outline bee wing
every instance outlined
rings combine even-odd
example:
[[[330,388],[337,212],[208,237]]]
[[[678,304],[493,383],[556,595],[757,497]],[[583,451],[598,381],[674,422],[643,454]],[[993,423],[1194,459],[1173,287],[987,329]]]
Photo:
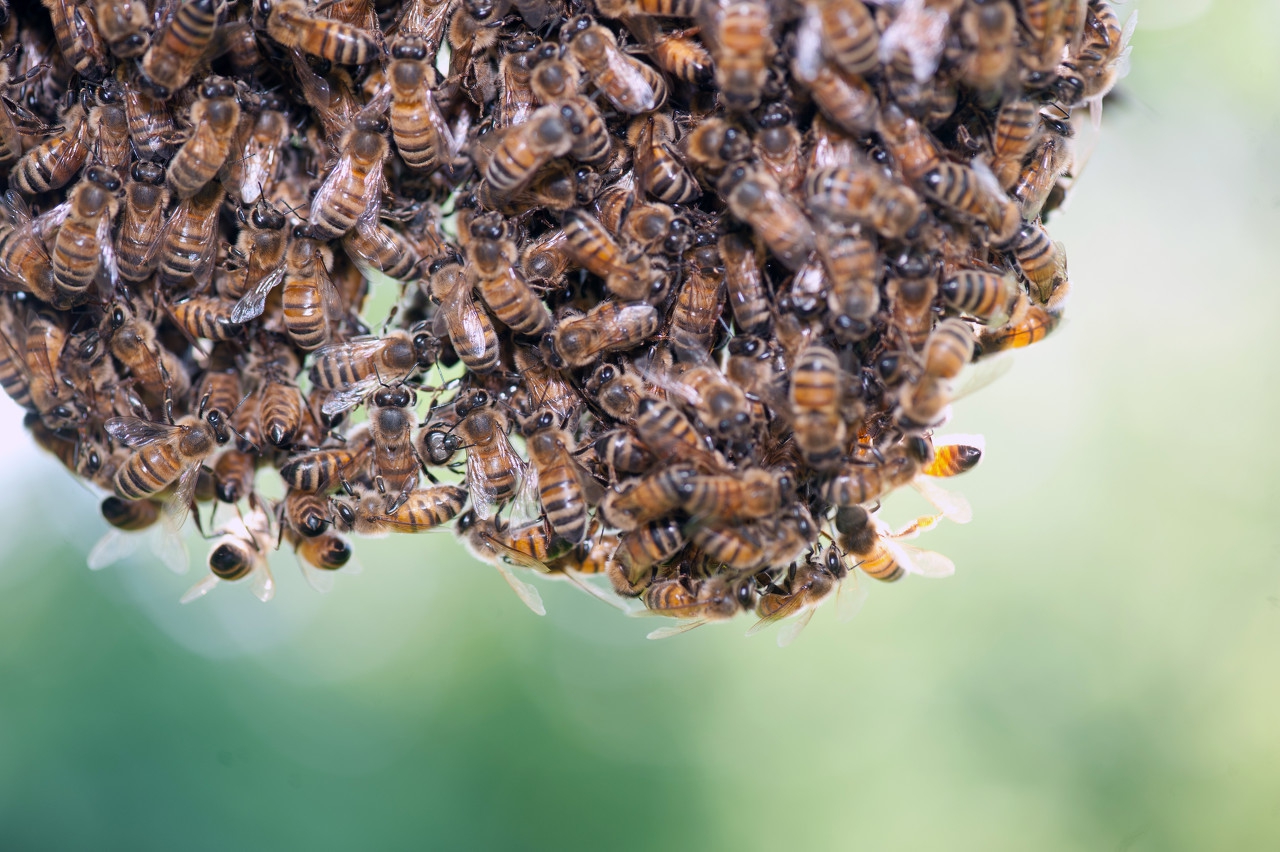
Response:
[[[201,463],[197,462],[183,470],[171,495],[165,502],[162,513],[163,523],[171,529],[175,535],[183,526],[192,506],[195,489],[201,467]]]
[[[919,476],[912,480],[912,485],[928,502],[934,506],[948,519],[960,524],[969,523],[972,519],[972,507],[966,498],[961,494],[944,489],[931,478]]]
[[[861,609],[868,595],[868,586],[859,580],[860,571],[856,569],[850,569],[848,575],[838,586],[836,596],[836,611],[837,621],[844,623],[851,621]],[[852,589],[846,589],[847,585],[852,585]]]
[[[378,378],[376,374],[365,378],[344,388],[332,391],[321,407],[323,413],[330,416],[334,416],[360,404],[362,400],[378,386]]]
[[[658,640],[671,637],[682,634],[707,623],[706,619],[696,618],[683,621],[675,625],[656,629],[647,634],[646,638],[652,640]]]
[[[756,623],[749,628],[745,635],[749,637],[758,633],[770,625],[787,618],[799,614],[804,607],[804,594],[794,594],[776,611],[766,616],[761,617]]]
[[[301,557],[297,557],[297,562],[304,579],[310,587],[319,593],[326,594],[332,591],[335,585],[334,571],[330,571],[317,568]]]
[[[962,399],[986,387],[1003,376],[1012,368],[1014,361],[1012,353],[1006,352],[967,365],[952,386],[952,402]]]
[[[190,564],[189,555],[184,541],[178,531],[167,524],[162,524],[152,529],[150,546],[153,553],[169,570],[176,574],[184,574],[189,570]]]
[[[498,561],[503,561],[544,574],[548,571],[547,566],[530,555],[510,547],[495,536],[487,533],[482,533],[486,546],[492,551]]]
[[[344,154],[338,158],[336,163],[316,192],[309,206],[309,217],[314,218],[315,211],[321,210],[329,205],[340,185],[350,177],[353,165],[351,156]]]
[[[127,558],[136,551],[139,535],[129,533],[113,527],[106,532],[90,551],[86,560],[88,567],[91,571],[98,571]]]
[[[499,560],[493,563],[503,578],[527,607],[539,616],[544,616],[546,611],[539,592],[534,586],[517,578],[511,569]]]
[[[264,603],[268,602],[274,597],[275,589],[274,581],[269,568],[265,554],[261,554],[258,563],[253,570],[250,582],[250,588],[254,596]]]
[[[47,241],[57,229],[61,227],[69,215],[71,208],[71,202],[67,201],[56,206],[45,213],[30,221],[30,225],[37,237],[42,241]]]
[[[232,310],[231,321],[237,323],[244,323],[256,318],[262,314],[265,308],[265,302],[270,291],[283,280],[286,268],[282,265],[274,269],[245,294],[236,304]]]
[[[96,235],[100,256],[98,279],[108,299],[114,294],[119,283],[119,271],[111,236],[112,220],[106,215],[100,217]]]
[[[169,438],[178,430],[177,426],[145,420],[130,416],[110,418],[104,422],[103,427],[108,434],[126,446],[132,448],[138,448]]]
[[[569,582],[584,592],[625,613],[630,610],[621,600],[587,581],[584,576],[573,568],[565,567],[562,571],[562,575]]]
[[[777,638],[778,647],[784,648],[790,645],[808,625],[816,611],[817,606],[808,606],[797,618],[782,627],[779,631]]]
[[[884,546],[889,549],[905,571],[924,577],[937,578],[952,576],[955,572],[954,561],[942,554],[898,543],[891,540],[883,540]]]
[[[333,321],[340,320],[346,311],[341,297],[329,273],[321,267],[317,272],[318,286],[326,319]]]
[[[210,573],[195,585],[190,588],[180,599],[180,604],[187,604],[204,596],[210,591],[217,586],[220,581],[216,575]]]

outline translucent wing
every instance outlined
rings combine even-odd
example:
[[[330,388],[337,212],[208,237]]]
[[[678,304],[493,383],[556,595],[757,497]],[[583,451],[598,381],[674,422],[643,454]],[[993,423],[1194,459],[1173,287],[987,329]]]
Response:
[[[185,468],[179,478],[173,492],[165,502],[162,514],[162,521],[176,535],[183,525],[190,511],[201,466],[198,462]]]
[[[805,596],[802,592],[790,596],[786,602],[777,610],[761,618],[744,634],[749,637],[761,631],[772,624],[800,613],[804,607]]]
[[[971,395],[984,388],[1003,376],[1012,368],[1014,361],[1010,353],[1005,352],[968,365],[956,380],[952,390],[952,398],[953,402]]]
[[[190,558],[184,541],[179,532],[167,523],[163,523],[151,531],[151,539],[150,546],[153,553],[169,570],[176,574],[184,574],[189,570]]]
[[[677,624],[666,627],[656,629],[647,634],[646,638],[652,640],[656,640],[673,637],[684,633],[708,623],[705,619],[698,618],[683,621]]]
[[[499,560],[493,563],[503,578],[518,596],[524,604],[536,614],[543,617],[546,613],[545,608],[537,588],[517,578],[511,569]]]
[[[629,612],[629,608],[619,599],[600,588],[590,583],[582,574],[571,568],[562,569],[561,575],[569,582],[586,593],[623,612]]]
[[[285,268],[282,264],[265,276],[238,301],[232,311],[231,318],[233,322],[240,323],[247,322],[261,315],[264,310],[266,300],[271,290],[282,281],[285,273]]]
[[[172,425],[145,420],[135,417],[126,416],[110,418],[104,422],[103,427],[108,434],[126,446],[132,448],[138,448],[169,438],[177,431],[178,427]]]
[[[101,216],[96,235],[100,256],[100,263],[98,275],[99,280],[105,287],[105,294],[109,299],[113,296],[119,284],[119,271],[111,236],[112,221],[108,216]]]
[[[955,573],[955,566],[952,560],[941,554],[886,540],[883,544],[892,551],[902,568],[910,573],[929,578],[939,578],[951,576]]]
[[[180,599],[180,604],[187,604],[204,596],[217,586],[220,581],[218,577],[210,573],[195,585],[190,588]]]
[[[777,638],[778,647],[786,647],[792,643],[808,625],[816,611],[817,606],[809,606],[795,619],[782,627],[779,631]]]
[[[844,623],[851,621],[861,609],[866,599],[868,592],[867,584],[861,583],[859,579],[861,572],[851,568],[846,578],[840,583],[836,593],[836,611],[837,621]]]
[[[250,577],[250,588],[255,597],[264,603],[268,602],[273,598],[275,591],[275,584],[264,554]]]
[[[119,529],[110,528],[95,545],[89,553],[86,561],[89,569],[93,571],[100,570],[125,559],[136,551],[139,535],[131,534]]]
[[[919,476],[912,480],[912,486],[930,503],[934,506],[948,519],[961,524],[969,523],[972,519],[972,508],[967,499],[961,494],[949,491],[939,486],[933,478]]]
[[[351,176],[353,161],[349,154],[343,154],[339,158],[331,171],[316,192],[309,207],[311,218],[315,219],[315,212],[324,209],[330,205],[339,187],[343,185]]]
[[[309,586],[319,593],[324,594],[331,592],[335,585],[335,571],[320,569],[312,565],[303,558],[298,557],[297,561],[302,574]]]

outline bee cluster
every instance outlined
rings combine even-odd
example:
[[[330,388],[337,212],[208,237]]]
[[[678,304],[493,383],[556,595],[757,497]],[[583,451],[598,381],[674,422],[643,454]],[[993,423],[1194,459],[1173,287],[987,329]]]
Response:
[[[39,443],[78,475],[108,491],[101,510],[115,530],[90,557],[105,565],[142,529],[175,568],[187,563],[174,532],[202,501],[226,503],[197,597],[220,582],[248,578],[264,600],[273,590],[265,553],[287,543],[316,586],[352,560],[348,536],[423,531],[447,525],[539,612],[538,592],[510,570],[515,565],[562,577],[609,601],[639,597],[647,610],[683,618],[682,628],[755,609],[763,625],[793,615],[797,626],[856,569],[878,580],[950,573],[950,560],[900,543],[946,516],[967,521],[966,504],[931,483],[977,464],[979,440],[933,440],[969,363],[1043,339],[1058,324],[1068,292],[1065,255],[1042,226],[1074,175],[1072,110],[1099,105],[1123,69],[1128,35],[1105,0],[449,0],[44,0],[9,3],[0,33],[0,162],[8,176],[0,224],[0,380]],[[941,512],[893,532],[876,515],[881,498],[907,483],[919,487]],[[371,285],[399,288],[391,314],[373,330],[361,320]],[[279,471],[284,496],[263,497],[265,469]]]

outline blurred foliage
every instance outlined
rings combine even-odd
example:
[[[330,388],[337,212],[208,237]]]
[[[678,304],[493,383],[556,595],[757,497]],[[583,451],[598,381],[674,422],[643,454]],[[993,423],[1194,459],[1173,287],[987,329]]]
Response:
[[[955,558],[957,577],[877,587],[852,625],[822,612],[797,644],[780,651],[768,635],[742,639],[748,619],[655,644],[642,639],[652,622],[626,619],[564,586],[543,586],[549,617],[533,618],[490,568],[469,562],[446,534],[377,542],[360,549],[367,570],[324,598],[306,588],[286,552],[276,557],[277,600],[265,608],[240,587],[223,587],[188,608],[175,603],[193,577],[173,577],[148,558],[90,575],[82,555],[102,531],[94,499],[29,447],[12,408],[3,411],[4,556],[0,577],[0,849],[453,848],[860,848],[1158,850],[1280,847],[1280,681],[1274,674],[1280,631],[1280,531],[1273,522],[1278,460],[1267,441],[1280,407],[1273,240],[1280,227],[1277,151],[1280,14],[1269,0],[1162,0],[1136,38],[1135,64],[1075,198],[1050,228],[1068,247],[1076,293],[1068,324],[1054,339],[1024,352],[1011,375],[959,407],[952,429],[986,433],[989,457],[961,482],[977,511],[973,525],[935,530],[920,542]]]

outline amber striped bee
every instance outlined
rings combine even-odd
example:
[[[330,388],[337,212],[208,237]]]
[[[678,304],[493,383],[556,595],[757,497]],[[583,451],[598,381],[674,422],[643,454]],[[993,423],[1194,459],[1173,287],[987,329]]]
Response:
[[[160,99],[167,100],[186,85],[214,39],[222,6],[213,0],[183,0],[176,8],[171,18],[156,31],[139,64],[141,79]]]
[[[114,485],[117,496],[126,500],[148,499],[174,484],[174,491],[166,502],[166,508],[175,518],[175,526],[180,526],[192,502],[201,466],[219,444],[219,437],[215,429],[205,421],[190,416],[174,424],[156,423],[133,417],[118,417],[106,420],[103,425],[107,434],[133,451],[115,474]]]
[[[581,16],[568,22],[565,27],[565,36],[568,40],[569,53],[583,69],[587,77],[619,111],[632,116],[658,109],[666,102],[667,90],[665,81],[657,71],[619,48],[616,38],[610,30],[593,22],[589,17]]]
[[[429,531],[451,521],[459,515],[467,499],[467,490],[455,485],[440,484],[413,490],[397,498],[398,505],[393,509],[383,505],[381,497],[375,492],[362,493],[358,501],[351,501],[344,498],[333,498],[335,523],[339,530],[352,531],[365,536],[381,536],[391,532],[416,533]]]
[[[362,65],[378,57],[381,52],[380,42],[374,33],[344,21],[316,17],[303,0],[269,0],[263,4],[269,7],[266,23],[267,34],[281,45],[340,64],[349,65]]]
[[[429,46],[425,39],[415,35],[405,35],[393,40],[391,51],[392,60],[387,73],[391,97],[389,119],[393,140],[402,160],[412,169],[430,170],[450,161],[458,154],[458,147],[449,124],[441,113],[434,92],[436,73],[429,60]]]
[[[176,198],[182,200],[192,197],[218,173],[230,153],[240,118],[240,107],[233,84],[228,81],[207,82],[201,87],[200,98],[192,104],[189,121],[193,129],[192,134],[175,154],[167,170],[168,182]]]
[[[550,411],[544,411],[535,418],[526,435],[529,458],[537,478],[539,498],[548,522],[556,534],[575,545],[585,542],[588,530],[588,506],[598,502],[599,487],[574,457],[575,443],[571,435],[558,425],[558,418]]]
[[[61,122],[65,129],[26,151],[10,170],[9,177],[10,185],[27,195],[33,195],[58,189],[68,184],[84,164],[90,152],[88,120],[80,104],[75,104],[62,115]]]
[[[358,220],[375,221],[381,208],[381,198],[384,182],[382,168],[390,149],[385,138],[386,122],[380,117],[358,116],[339,146],[341,153],[336,164],[326,177],[312,200],[307,228],[311,238],[327,240],[340,237],[356,225]]]
[[[315,351],[309,375],[313,386],[329,394],[322,408],[324,414],[333,415],[346,410],[359,403],[382,383],[401,381],[420,368],[430,366],[436,351],[434,337],[423,330],[413,331],[395,330],[380,338],[374,337],[332,343]]]

